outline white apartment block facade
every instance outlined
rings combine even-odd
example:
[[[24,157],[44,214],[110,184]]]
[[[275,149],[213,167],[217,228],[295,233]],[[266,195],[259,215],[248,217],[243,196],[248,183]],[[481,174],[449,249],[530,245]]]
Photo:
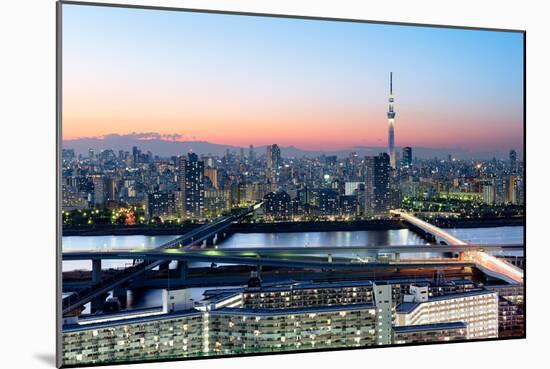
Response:
[[[473,339],[498,338],[498,298],[497,293],[491,291],[482,290],[457,294],[440,296],[432,298],[426,301],[418,302],[404,302],[396,307],[395,326],[401,326],[420,325],[441,323],[462,322],[466,324],[467,328],[466,339]]]

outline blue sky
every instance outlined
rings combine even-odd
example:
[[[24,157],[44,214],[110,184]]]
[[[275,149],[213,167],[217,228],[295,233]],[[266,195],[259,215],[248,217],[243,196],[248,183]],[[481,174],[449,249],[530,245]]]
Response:
[[[386,116],[389,72],[393,70],[396,105],[396,142],[398,146],[459,147],[476,151],[522,149],[523,136],[523,35],[519,33],[262,17],[70,5],[63,5],[64,138],[73,138],[139,131],[167,134],[178,133],[190,138],[237,145],[260,144],[273,141],[308,148],[331,145],[338,147],[384,143],[387,129]]]

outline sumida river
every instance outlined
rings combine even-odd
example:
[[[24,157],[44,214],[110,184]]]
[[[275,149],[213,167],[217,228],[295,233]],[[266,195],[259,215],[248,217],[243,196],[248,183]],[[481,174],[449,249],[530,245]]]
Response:
[[[425,244],[424,240],[408,229],[398,230],[340,231],[321,232],[265,233],[236,233],[229,237],[217,246],[221,248],[258,247],[269,247],[284,246],[295,247],[322,246],[399,245],[416,245]],[[137,235],[133,236],[71,236],[63,237],[63,251],[101,250],[147,248],[154,248],[179,236],[168,236],[152,236]],[[524,227],[520,226],[510,226],[508,227],[469,228],[461,228],[447,229],[450,233],[467,242],[474,244],[522,244]],[[149,290],[138,296],[129,295],[128,307],[137,308],[158,306],[162,304],[161,290]],[[81,270],[91,270],[91,261],[64,261],[62,271]],[[115,260],[102,262],[103,269],[112,268],[121,268],[130,264],[132,260]],[[199,299],[204,289],[198,288],[192,291],[194,298]],[[409,257],[428,257],[429,253],[419,254],[409,254]],[[516,255],[522,255],[522,251],[508,251],[507,254]]]
[[[426,243],[423,239],[408,229],[398,230],[341,231],[320,232],[264,233],[235,233],[218,245],[222,248],[255,247],[268,247],[285,246],[289,247],[330,246],[420,245]],[[71,236],[63,237],[63,251],[69,251],[154,248],[179,236],[170,236],[153,236],[136,235],[132,236]],[[450,233],[467,242],[474,244],[521,244],[523,240],[523,226],[509,226],[505,227],[471,228],[459,228],[447,229]],[[63,263],[63,271],[79,269],[91,270],[91,262],[85,261],[67,261]],[[103,268],[123,267],[131,261],[119,260],[103,261]]]

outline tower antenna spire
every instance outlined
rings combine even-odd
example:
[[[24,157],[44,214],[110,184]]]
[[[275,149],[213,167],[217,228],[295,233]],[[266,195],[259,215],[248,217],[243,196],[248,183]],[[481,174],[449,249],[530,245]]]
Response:
[[[394,142],[395,138],[394,125],[394,119],[396,114],[394,110],[393,84],[393,74],[394,73],[390,72],[390,93],[388,101],[389,103],[387,116],[389,125],[388,134],[388,154],[390,158],[390,166],[394,169],[396,169],[396,158]]]

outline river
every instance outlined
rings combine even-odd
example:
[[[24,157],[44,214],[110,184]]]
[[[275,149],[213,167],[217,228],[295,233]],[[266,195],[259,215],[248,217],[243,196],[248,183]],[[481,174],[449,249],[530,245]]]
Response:
[[[413,232],[407,229],[397,230],[342,231],[320,232],[266,233],[236,233],[220,243],[219,248],[295,246],[293,247],[322,246],[399,245],[417,245],[422,244],[426,242]],[[136,235],[134,236],[73,236],[63,237],[63,251],[69,251],[154,248],[179,236],[150,236]],[[508,226],[506,227],[471,228],[459,228],[447,229],[450,233],[467,242],[474,244],[522,244],[524,227],[520,226]],[[78,270],[91,270],[91,261],[65,261],[63,265],[63,271]],[[123,267],[132,261],[130,260],[103,261],[103,269]]]
[[[341,231],[321,232],[267,233],[235,233],[217,246],[220,248],[259,247],[293,246],[348,246],[371,245],[417,245],[426,243],[423,239],[408,229],[398,230]],[[179,236],[169,236],[71,236],[63,237],[63,251],[101,250],[120,249],[154,248]],[[475,244],[523,244],[523,226],[512,226],[510,227],[466,228],[449,229],[450,233],[467,242]],[[144,291],[142,295],[134,296],[129,291],[128,307],[137,308],[160,306],[162,290],[153,289]],[[64,261],[62,271],[81,270],[91,270],[91,261]],[[102,262],[103,269],[124,267],[130,264],[132,260],[114,260]],[[433,254],[427,253],[408,254],[409,257],[428,257]],[[198,300],[204,289],[194,289],[194,297]],[[522,251],[507,251],[513,255],[522,255]],[[85,313],[90,312],[87,306]]]

